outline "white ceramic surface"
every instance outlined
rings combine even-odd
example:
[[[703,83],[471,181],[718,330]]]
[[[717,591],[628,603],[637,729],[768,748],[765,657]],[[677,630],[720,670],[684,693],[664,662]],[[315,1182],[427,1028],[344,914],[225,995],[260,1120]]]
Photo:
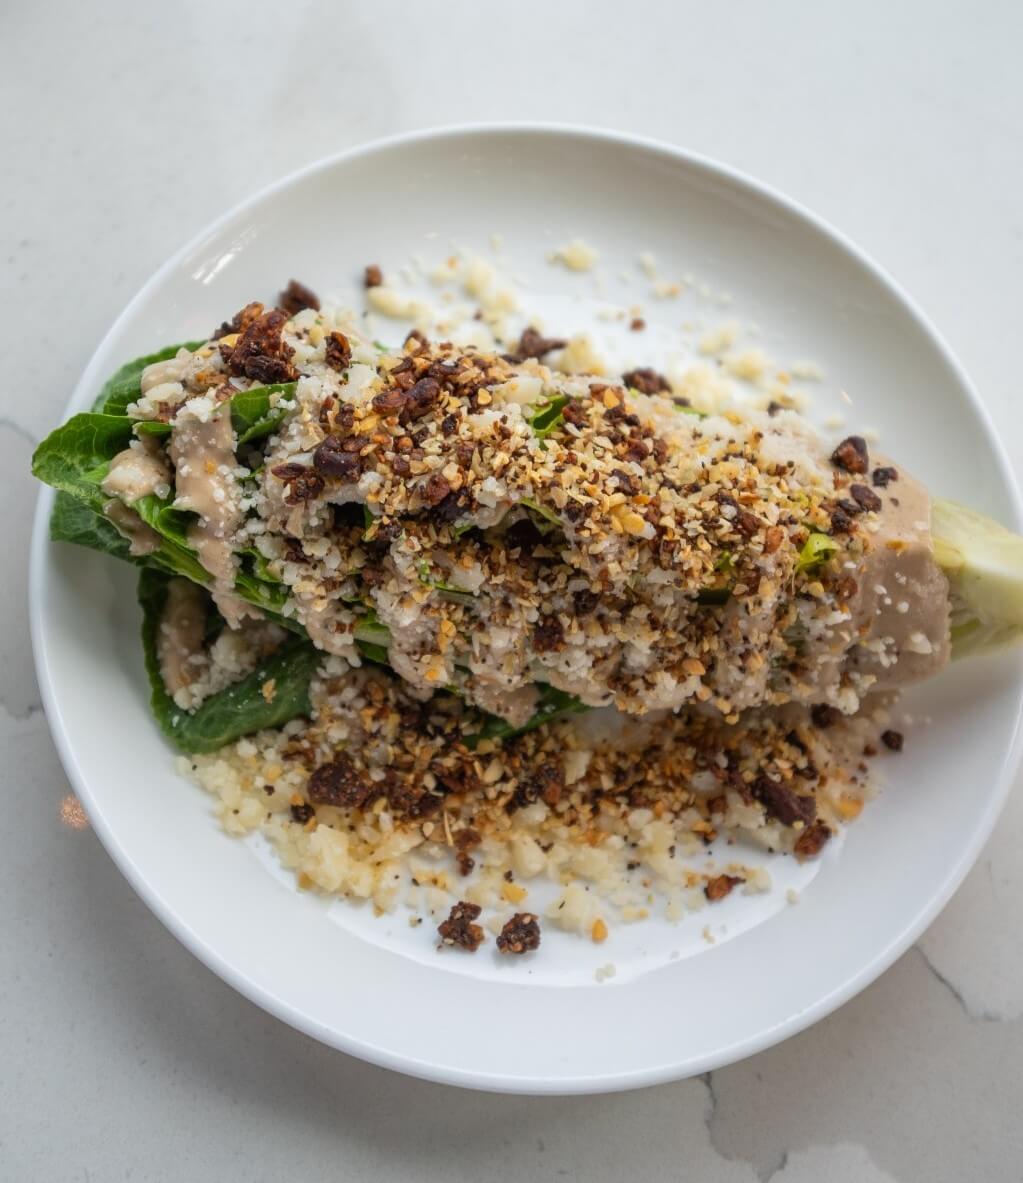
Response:
[[[275,1014],[318,1038],[377,1063],[451,1083],[530,1092],[596,1091],[629,1087],[700,1072],[756,1051],[810,1024],[868,983],[914,939],[958,885],[995,821],[1017,759],[1020,669],[1017,658],[960,666],[906,699],[906,710],[934,725],[911,727],[905,756],[884,766],[887,789],[823,867],[798,904],[695,956],[672,960],[679,939],[666,924],[630,929],[603,948],[598,962],[619,965],[619,977],[600,986],[592,979],[593,951],[565,940],[555,942],[541,971],[495,972],[493,961],[415,955],[392,920],[370,938],[366,925],[285,889],[262,869],[248,848],[221,835],[201,794],[179,781],[147,716],[128,571],[44,541],[45,498],[40,506],[33,560],[34,639],[47,712],[66,766],[101,838],[132,884],[177,936],[230,983]],[[962,373],[913,307],[856,251],[795,206],[716,165],[649,143],[566,129],[464,129],[386,142],[310,168],[239,207],[168,263],[129,306],[95,354],[71,402],[79,409],[119,361],[170,340],[196,337],[245,300],[270,293],[290,274],[342,299],[356,296],[355,279],[367,260],[394,269],[412,253],[436,258],[450,241],[483,250],[494,232],[550,327],[572,329],[599,305],[640,299],[637,253],[652,250],[666,278],[692,272],[734,301],[725,312],[711,294],[701,311],[709,324],[728,316],[760,324],[764,347],[786,358],[813,356],[830,376],[816,397],[822,417],[841,408],[849,423],[878,427],[889,450],[941,492],[1018,523],[1013,479]],[[548,267],[544,251],[579,233],[600,247],[602,284]],[[646,319],[665,332],[681,320],[678,305],[644,299]],[[662,362],[637,343],[635,360]]]

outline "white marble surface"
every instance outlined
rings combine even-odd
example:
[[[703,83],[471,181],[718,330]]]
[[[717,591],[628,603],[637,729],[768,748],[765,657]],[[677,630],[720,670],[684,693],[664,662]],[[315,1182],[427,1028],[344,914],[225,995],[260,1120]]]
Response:
[[[256,187],[314,158],[386,133],[452,121],[527,118],[587,122],[650,134],[708,153],[774,184],[839,225],[901,279],[943,330],[983,393],[1019,472],[1023,467],[1015,349],[1023,295],[1022,9],[1008,0],[836,4],[658,2],[489,5],[184,0],[159,6],[115,0],[98,5],[40,2],[0,6],[0,237],[3,261],[0,317],[10,365],[0,406],[0,465],[13,509],[1,582],[6,624],[0,634],[0,740],[8,805],[0,862],[0,1177],[6,1180],[507,1180],[908,1181],[1023,1179],[1023,794],[1017,791],[995,836],[957,897],[916,948],[854,1002],[791,1042],[706,1078],[615,1097],[543,1100],[466,1093],[405,1079],[333,1053],[271,1019],[219,982],[168,935],[126,886],[91,833],[61,820],[67,787],[39,707],[27,635],[24,556],[35,493],[26,474],[32,444],[51,426],[98,338],[155,265],[211,218]],[[22,342],[47,341],[30,367]]]

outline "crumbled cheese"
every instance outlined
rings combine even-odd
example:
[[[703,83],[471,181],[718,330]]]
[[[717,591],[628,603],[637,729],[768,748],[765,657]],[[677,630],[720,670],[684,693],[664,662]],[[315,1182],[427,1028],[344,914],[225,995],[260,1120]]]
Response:
[[[366,290],[366,300],[372,310],[389,318],[417,321],[430,320],[434,311],[424,302],[404,296],[391,287],[382,284]]]
[[[745,381],[755,382],[762,378],[770,365],[770,360],[762,350],[753,348],[728,357],[725,362],[725,366],[732,375]]]
[[[698,345],[700,353],[709,356],[716,356],[724,353],[734,344],[738,331],[738,327],[734,322],[729,322],[709,331],[702,336]]]
[[[825,376],[824,372],[820,366],[815,362],[810,360],[797,360],[792,363],[790,367],[790,371],[794,377],[806,381],[822,381]]]
[[[580,272],[590,271],[596,263],[599,257],[597,250],[580,238],[576,238],[556,249],[550,256],[551,261],[561,263],[570,270]]]

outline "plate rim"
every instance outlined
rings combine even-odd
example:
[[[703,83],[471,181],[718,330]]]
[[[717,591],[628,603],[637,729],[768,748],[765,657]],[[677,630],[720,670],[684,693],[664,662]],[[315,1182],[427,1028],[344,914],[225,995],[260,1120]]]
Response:
[[[43,488],[38,495],[32,528],[28,582],[30,630],[37,679],[50,733],[71,786],[84,804],[97,837],[130,886],[173,936],[223,981],[270,1014],[323,1043],[375,1065],[437,1083],[499,1092],[560,1095],[622,1091],[689,1077],[730,1064],[768,1048],[808,1028],[865,989],[908,950],[950,901],[989,839],[1018,772],[1023,752],[1023,691],[1018,697],[1010,744],[999,775],[971,839],[947,871],[939,890],[890,942],[839,987],[775,1026],[696,1060],[583,1078],[510,1076],[423,1062],[326,1027],[238,970],[189,927],[188,922],[158,895],[115,835],[93,795],[67,735],[46,656],[43,588],[47,582],[48,524],[54,490]],[[370,156],[417,143],[482,135],[567,137],[653,152],[688,165],[780,209],[817,232],[868,272],[916,324],[960,386],[984,432],[1008,496],[1010,514],[1017,529],[1023,524],[1023,504],[1019,484],[986,405],[939,330],[895,278],[834,226],[779,190],[711,157],[656,138],[575,123],[536,121],[486,121],[448,124],[381,137],[317,159],[269,183],[234,204],[177,248],[137,291],[95,347],[64,408],[61,422],[76,405],[101,353],[141,305],[183,259],[238,216],[319,173]]]

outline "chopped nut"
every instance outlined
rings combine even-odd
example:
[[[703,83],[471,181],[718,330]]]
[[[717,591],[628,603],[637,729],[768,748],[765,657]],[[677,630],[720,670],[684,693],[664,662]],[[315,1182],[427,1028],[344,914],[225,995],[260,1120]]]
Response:
[[[794,845],[794,852],[801,858],[807,858],[816,856],[831,837],[831,830],[823,823],[818,821],[808,826],[799,836]]]
[[[721,900],[731,892],[734,886],[744,882],[743,878],[722,874],[708,880],[704,886],[704,894],[709,901],[714,902]]]

